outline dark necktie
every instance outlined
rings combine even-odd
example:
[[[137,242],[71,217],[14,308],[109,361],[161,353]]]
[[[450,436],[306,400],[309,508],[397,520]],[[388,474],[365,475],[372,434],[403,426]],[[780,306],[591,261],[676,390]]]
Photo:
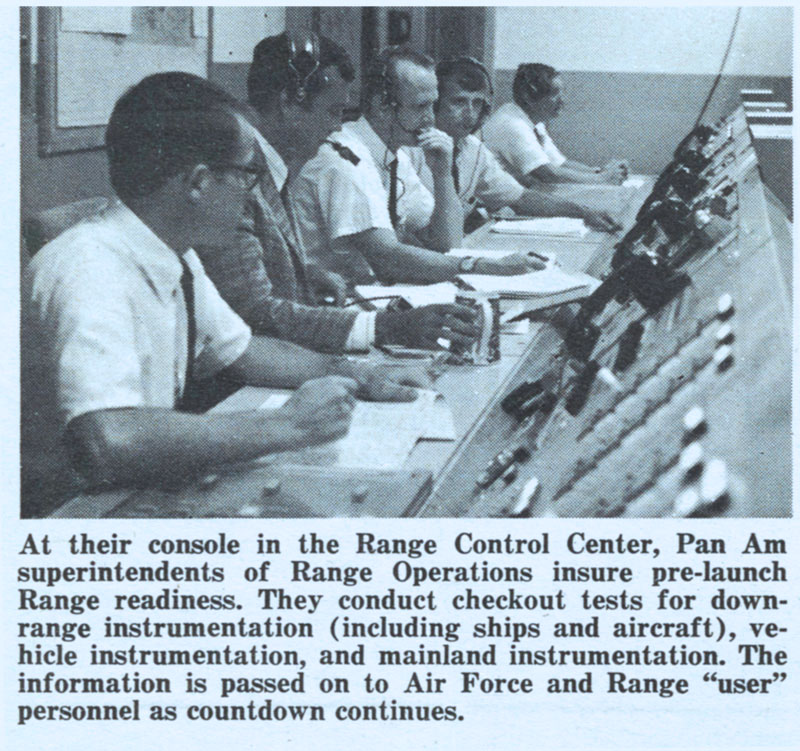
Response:
[[[196,339],[196,325],[194,289],[192,272],[184,259],[180,258],[182,273],[180,281],[186,309],[187,319],[187,361],[183,392],[178,402],[178,408],[182,409],[185,405],[185,398],[189,391],[191,382],[193,378],[193,370]]]
[[[289,194],[289,184],[288,179],[280,190],[279,194],[287,216],[291,219],[290,199]]]
[[[453,154],[452,169],[451,171],[455,190],[457,194],[460,192],[459,174],[459,170],[457,164],[458,151],[459,151],[457,144],[454,144]]]
[[[390,163],[390,181],[389,188],[388,209],[391,222],[393,227],[397,226],[399,222],[399,218],[397,210],[398,196],[398,160],[396,156]]]
[[[290,256],[298,290],[296,294],[299,302],[312,303],[313,299],[309,292],[307,278],[301,250],[297,243],[298,236],[289,191],[289,180],[287,179],[279,193],[285,216],[284,229],[284,236],[287,244],[291,249]]]

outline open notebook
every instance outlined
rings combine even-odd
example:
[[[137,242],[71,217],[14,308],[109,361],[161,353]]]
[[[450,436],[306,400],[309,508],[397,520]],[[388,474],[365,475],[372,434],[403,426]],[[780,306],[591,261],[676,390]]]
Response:
[[[330,465],[343,467],[365,467],[375,469],[400,469],[419,439],[451,441],[457,439],[451,410],[442,396],[431,390],[419,389],[418,398],[412,402],[371,402],[357,401],[348,434],[332,444],[326,444],[319,450],[330,455]],[[292,392],[282,391],[270,395],[261,405],[261,409],[277,409],[287,401]]]

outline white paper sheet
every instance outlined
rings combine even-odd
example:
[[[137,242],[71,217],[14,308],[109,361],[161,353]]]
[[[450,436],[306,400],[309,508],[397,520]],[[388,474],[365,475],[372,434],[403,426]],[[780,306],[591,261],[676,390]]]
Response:
[[[209,10],[208,6],[204,6],[200,7],[192,7],[192,36],[196,38],[208,38],[208,24]]]
[[[576,238],[580,239],[586,236],[589,231],[582,219],[565,217],[550,217],[546,218],[523,219],[517,220],[505,220],[498,222],[491,227],[491,232],[503,234],[518,234]]]
[[[645,182],[644,178],[635,176],[626,179],[622,184],[623,187],[637,189],[643,186]]]

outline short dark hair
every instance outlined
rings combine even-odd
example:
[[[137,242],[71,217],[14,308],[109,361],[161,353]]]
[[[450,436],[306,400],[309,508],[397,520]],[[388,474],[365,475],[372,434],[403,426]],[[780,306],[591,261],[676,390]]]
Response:
[[[512,88],[513,99],[518,105],[525,100],[531,100],[535,101],[551,94],[553,89],[553,80],[560,74],[552,67],[542,63],[525,63],[518,66]]]
[[[364,76],[361,95],[361,107],[363,112],[369,112],[373,99],[378,95],[383,103],[395,102],[396,92],[397,69],[400,62],[407,62],[430,71],[435,71],[435,65],[433,59],[426,54],[405,46],[391,46],[386,48],[371,61]]]
[[[116,103],[106,130],[106,143],[111,184],[118,196],[124,201],[149,195],[161,187],[171,178],[194,165],[203,163],[211,165],[233,159],[239,144],[239,126],[235,114],[242,114],[238,102],[229,94],[203,78],[185,72],[166,72],[149,76],[125,92]]]
[[[290,68],[290,39],[286,32],[282,34],[262,39],[254,49],[247,80],[248,101],[260,112],[268,111],[275,107],[278,98],[285,90],[291,98],[301,101],[297,96],[299,82],[297,74]],[[334,66],[345,81],[352,82],[356,75],[350,56],[343,47],[327,37],[317,36],[319,60],[304,52],[298,53],[292,63],[302,78],[305,96],[301,100],[306,106],[326,87],[327,81],[323,71]]]
[[[442,61],[437,64],[436,69],[440,96],[445,81],[453,80],[459,87],[469,92],[486,92],[489,97],[493,94],[492,86],[488,71],[479,61],[466,57],[460,57]]]

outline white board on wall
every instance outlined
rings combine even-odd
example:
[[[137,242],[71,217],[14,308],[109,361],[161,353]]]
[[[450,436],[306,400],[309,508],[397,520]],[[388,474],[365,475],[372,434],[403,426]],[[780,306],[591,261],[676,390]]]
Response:
[[[169,70],[179,70],[205,77],[207,66],[207,44],[205,39],[197,39],[191,47],[178,47],[166,45],[138,44],[128,41],[124,46],[101,36],[65,33],[59,37],[59,64],[57,68],[57,127],[80,127],[106,124],[118,97],[127,89],[151,73]],[[103,69],[111,72],[110,80],[98,75],[97,60],[104,60]]]
[[[83,7],[63,6],[61,10],[61,30],[65,31],[123,35],[129,35],[132,30],[132,9],[128,7]]]
[[[156,72],[175,70],[206,76],[208,72],[209,40],[193,37],[192,8],[180,6],[131,6],[125,10],[131,17],[131,34],[109,33],[112,19],[100,10],[99,18],[88,22],[73,18],[70,22],[85,28],[91,26],[102,31],[64,31],[60,7],[42,7],[37,8],[38,43],[37,84],[39,95],[38,121],[39,152],[42,156],[101,148],[104,144],[105,127],[116,100],[124,91],[144,77]],[[98,9],[86,8],[87,14]]]

